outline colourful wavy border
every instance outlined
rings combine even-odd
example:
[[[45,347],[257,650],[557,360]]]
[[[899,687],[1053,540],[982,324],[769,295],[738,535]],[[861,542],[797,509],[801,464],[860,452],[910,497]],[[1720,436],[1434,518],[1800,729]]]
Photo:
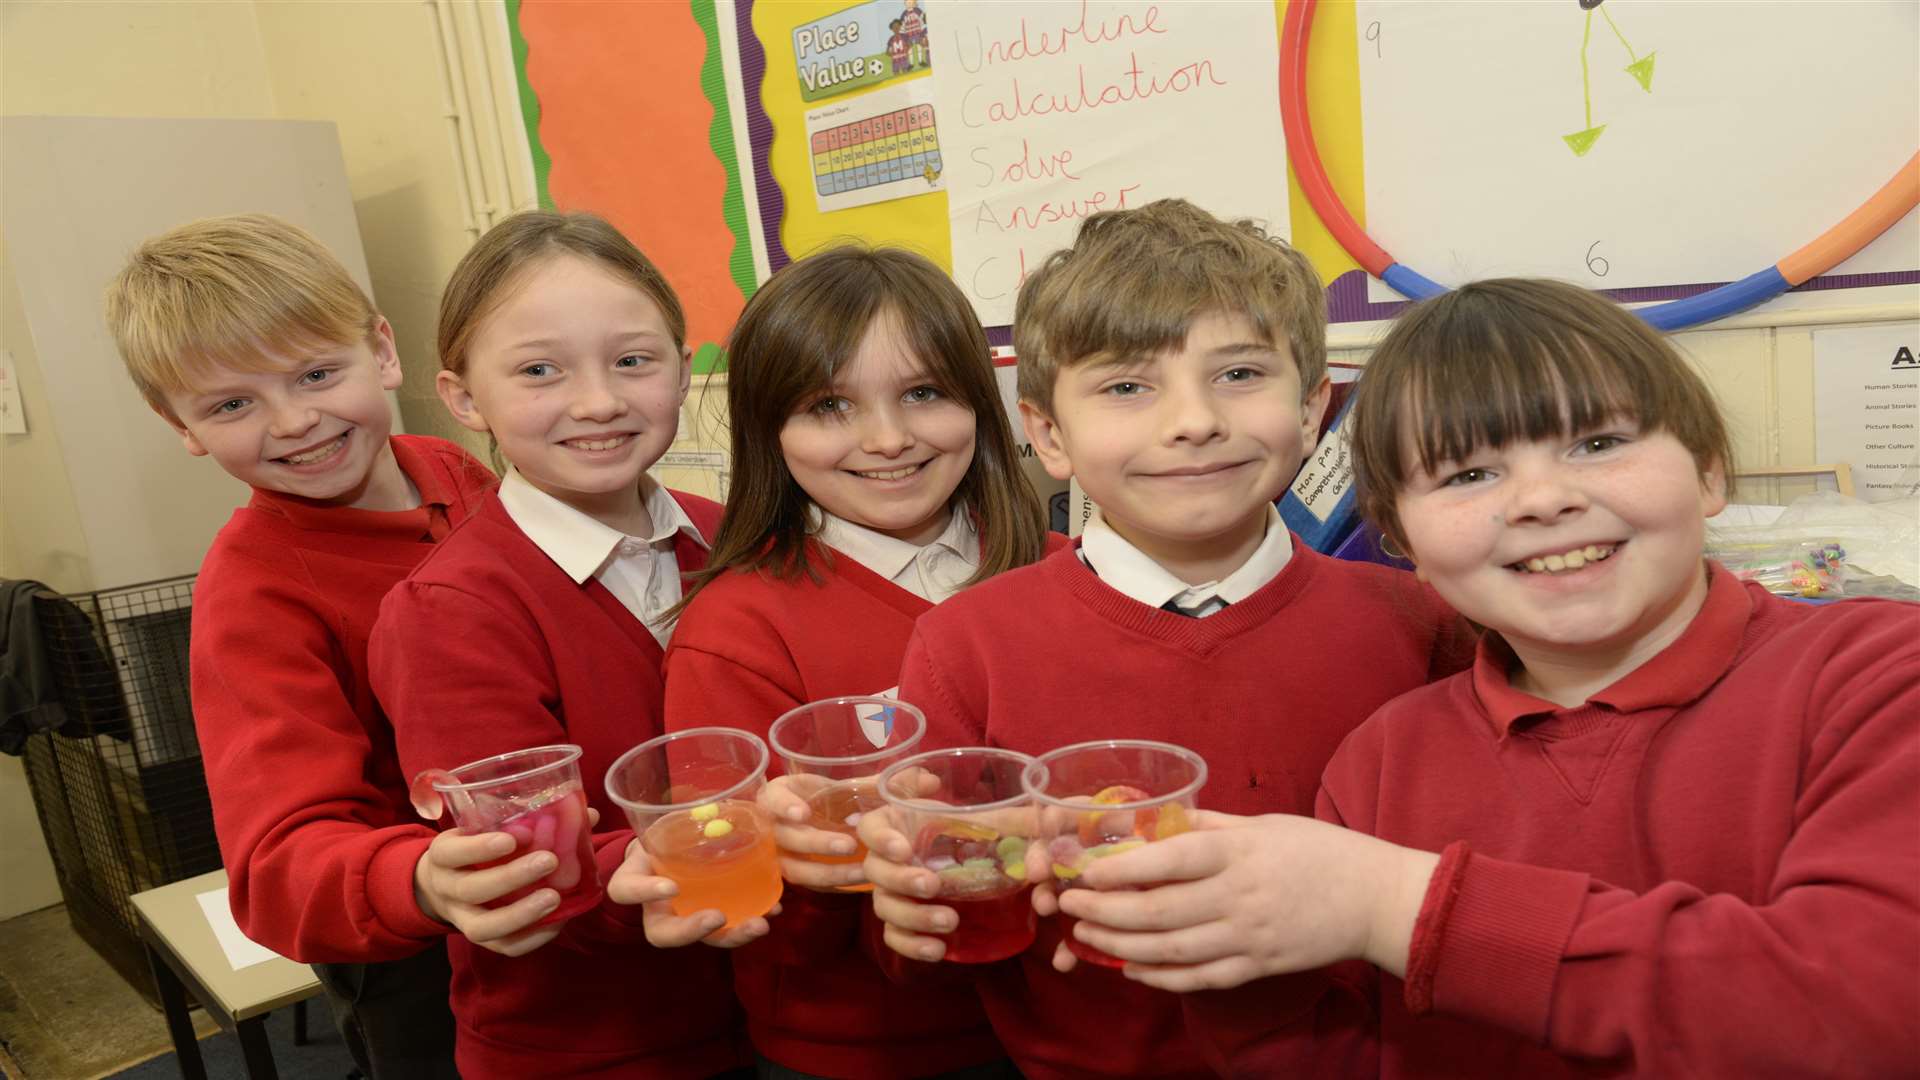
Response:
[[[735,245],[729,257],[729,272],[744,297],[751,298],[757,288],[749,225],[746,215],[726,83],[724,59],[719,33],[715,0],[692,0],[692,14],[707,40],[707,52],[700,76],[702,90],[713,108],[713,120],[710,127],[710,146],[724,167],[727,180],[722,207],[723,219],[735,238]]]
[[[537,201],[542,208],[552,209],[554,205],[549,190],[549,177],[552,161],[542,143],[539,132],[540,103],[525,73],[529,47],[520,29],[519,20],[522,0],[505,0],[522,122],[526,129],[535,178]]]
[[[766,56],[753,26],[754,0],[739,0],[735,7],[737,39],[739,43],[743,90],[762,229],[771,272],[777,272],[791,261],[780,235],[786,207],[784,196],[771,171],[770,154],[774,131],[761,99],[766,70]]]

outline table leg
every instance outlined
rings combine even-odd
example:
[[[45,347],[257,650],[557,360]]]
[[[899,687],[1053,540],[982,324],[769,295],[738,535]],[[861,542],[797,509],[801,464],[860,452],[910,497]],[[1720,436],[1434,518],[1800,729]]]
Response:
[[[294,1004],[293,1027],[294,1025],[293,1041],[295,1046],[305,1046],[308,1041],[307,1012],[305,999]]]
[[[277,1074],[264,1025],[265,1016],[258,1016],[237,1022],[236,1033],[241,1044],[246,1070],[250,1080],[277,1080]]]
[[[145,950],[155,982],[183,1080],[207,1080],[207,1075],[190,1017],[184,986],[163,957],[149,945]]]

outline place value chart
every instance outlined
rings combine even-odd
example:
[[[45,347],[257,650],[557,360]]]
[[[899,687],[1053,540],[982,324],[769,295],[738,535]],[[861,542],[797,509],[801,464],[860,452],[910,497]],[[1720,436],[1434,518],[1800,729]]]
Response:
[[[807,120],[813,182],[818,206],[824,212],[944,189],[945,165],[935,125],[934,108],[913,85],[880,90],[810,111]]]

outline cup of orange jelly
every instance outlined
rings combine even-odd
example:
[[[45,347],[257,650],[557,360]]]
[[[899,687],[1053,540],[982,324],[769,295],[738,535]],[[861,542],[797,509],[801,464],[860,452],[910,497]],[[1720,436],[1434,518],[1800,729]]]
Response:
[[[605,779],[607,794],[624,812],[657,874],[674,880],[680,889],[672,901],[673,912],[683,916],[710,909],[722,911],[727,930],[773,909],[782,892],[771,816],[757,805],[756,797],[764,784],[769,755],[765,742],[749,732],[709,726],[665,735],[635,746],[612,764]]]

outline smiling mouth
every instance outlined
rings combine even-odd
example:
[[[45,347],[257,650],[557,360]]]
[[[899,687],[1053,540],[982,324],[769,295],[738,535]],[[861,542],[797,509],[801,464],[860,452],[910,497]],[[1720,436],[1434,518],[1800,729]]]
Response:
[[[631,440],[634,436],[630,433],[616,436],[596,438],[582,438],[562,440],[562,445],[573,449],[591,452],[602,452],[617,449]]]
[[[324,462],[343,450],[351,433],[350,429],[338,436],[316,446],[274,459],[278,463],[295,466],[306,466]]]
[[[1198,478],[1212,476],[1239,468],[1247,462],[1236,461],[1171,469],[1149,474],[1154,477],[1175,479]]]
[[[1578,570],[1611,557],[1624,542],[1594,545],[1592,544],[1558,553],[1532,557],[1524,561],[1508,564],[1507,569],[1524,574],[1563,574]]]
[[[904,479],[913,475],[922,470],[927,463],[923,462],[908,466],[885,470],[845,470],[853,475],[866,479],[881,481],[892,481]]]

